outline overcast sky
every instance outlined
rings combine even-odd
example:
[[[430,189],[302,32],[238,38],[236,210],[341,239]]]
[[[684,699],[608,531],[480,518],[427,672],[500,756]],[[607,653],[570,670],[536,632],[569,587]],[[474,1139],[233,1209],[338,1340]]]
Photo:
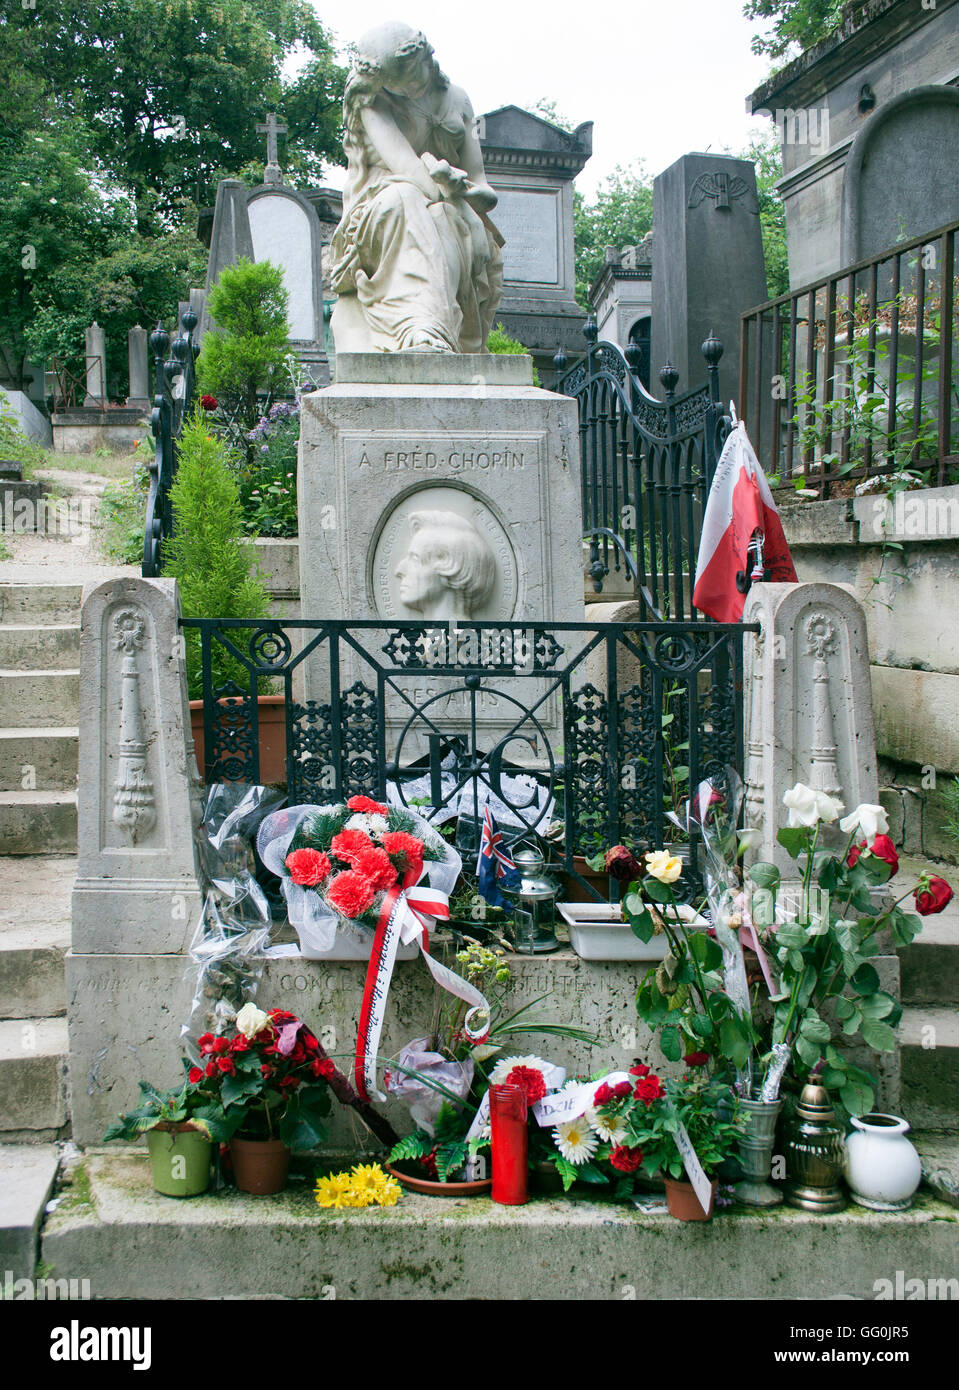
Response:
[[[770,122],[746,116],[745,98],[768,74],[769,59],[753,55],[749,43],[756,24],[743,18],[741,0],[628,0],[616,6],[582,0],[532,4],[527,0],[490,0],[470,6],[456,0],[311,0],[321,20],[343,46],[380,22],[394,18],[424,30],[445,73],[468,92],[477,114],[510,104],[529,106],[541,98],[555,101],[558,111],[573,122],[594,121],[593,156],[576,183],[588,198],[615,167],[641,159],[655,176],[685,152],[741,148]]]

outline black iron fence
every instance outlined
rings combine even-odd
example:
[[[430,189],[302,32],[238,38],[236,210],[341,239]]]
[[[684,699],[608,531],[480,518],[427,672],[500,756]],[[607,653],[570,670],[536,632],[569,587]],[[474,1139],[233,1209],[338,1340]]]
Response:
[[[151,418],[151,428],[155,441],[154,459],[151,463],[144,536],[144,548],[141,572],[144,577],[157,577],[161,572],[161,546],[173,533],[173,517],[170,494],[178,463],[179,439],[183,424],[192,409],[195,384],[195,361],[198,350],[192,339],[198,320],[193,308],[187,307],[180,321],[180,331],[171,344],[170,334],[159,323],[149,339],[155,366],[155,395]]]
[[[721,406],[718,369],[724,346],[713,334],[702,346],[708,377],[706,386],[675,395],[678,373],[668,362],[659,373],[665,396],[661,402],[650,395],[641,382],[642,349],[634,343],[623,354],[612,344],[597,341],[596,323],[590,322],[583,328],[588,343],[585,358],[568,372],[564,354],[557,354],[558,390],[578,400],[581,451],[583,529],[590,542],[590,575],[598,594],[611,570],[631,577],[645,619],[683,622],[694,615],[692,596],[703,510],[716,464],[731,423]]]
[[[959,343],[955,222],[748,311],[742,318],[739,410],[768,474],[815,489],[826,498],[837,481],[918,468],[939,486],[959,475],[959,385],[955,372]]]
[[[702,778],[742,762],[742,635],[745,625],[700,622],[616,624],[457,621],[447,626],[414,622],[285,620],[259,622],[208,618],[182,620],[188,651],[202,678],[205,781],[261,781],[259,723],[265,693],[283,697],[286,783],[290,803],[332,803],[359,792],[414,806],[435,823],[479,824],[487,799],[508,841],[533,832],[553,847],[554,858],[572,873],[583,867],[576,860],[617,842],[656,847],[682,838],[665,816]],[[688,849],[689,880],[698,877],[698,850],[694,843]]]

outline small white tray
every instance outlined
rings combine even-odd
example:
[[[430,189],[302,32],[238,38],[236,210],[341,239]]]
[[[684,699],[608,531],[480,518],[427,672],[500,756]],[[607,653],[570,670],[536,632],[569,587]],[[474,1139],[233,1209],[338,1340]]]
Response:
[[[582,959],[597,960],[654,961],[663,959],[668,949],[668,940],[664,932],[654,935],[649,942],[642,942],[623,920],[621,904],[572,902],[557,904],[557,909],[567,924],[572,948]],[[709,924],[688,906],[680,904],[678,910],[684,921],[691,925],[704,927]]]

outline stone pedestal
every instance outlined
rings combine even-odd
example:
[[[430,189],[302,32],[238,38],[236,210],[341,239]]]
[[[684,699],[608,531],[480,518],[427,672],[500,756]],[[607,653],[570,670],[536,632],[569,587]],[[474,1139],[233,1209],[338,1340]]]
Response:
[[[103,409],[107,403],[106,378],[105,335],[103,328],[95,321],[86,331],[86,393],[84,399],[84,407],[90,409]]]
[[[795,875],[795,864],[775,837],[787,820],[782,795],[798,781],[841,799],[848,812],[860,803],[877,804],[878,787],[868,647],[864,611],[850,588],[830,584],[755,584],[746,599],[743,622],[761,624],[759,634],[744,634],[746,782],[745,825],[762,829],[763,843],[753,852],[756,859],[776,862],[786,877]]]
[[[145,328],[137,326],[129,330],[128,338],[129,388],[126,404],[129,409],[144,410],[151,408],[147,351],[147,332]]]
[[[337,355],[337,383],[303,400],[299,472],[301,602],[303,617],[381,620],[422,620],[427,630],[445,637],[460,620],[517,621],[582,622],[582,572],[577,415],[575,401],[532,387],[529,357],[413,353]],[[387,695],[388,724],[395,735],[411,715],[410,705],[449,695],[429,713],[439,731],[461,731],[473,699],[462,678],[422,676],[396,681],[400,694]],[[499,695],[481,691],[479,722],[492,733],[513,727],[515,710]],[[307,689],[313,699],[326,698],[322,652],[307,669]],[[372,671],[353,658],[341,675],[342,691],[358,679],[370,686]],[[403,759],[425,750],[412,733],[402,747]],[[559,715],[551,702],[543,717],[554,724]]]

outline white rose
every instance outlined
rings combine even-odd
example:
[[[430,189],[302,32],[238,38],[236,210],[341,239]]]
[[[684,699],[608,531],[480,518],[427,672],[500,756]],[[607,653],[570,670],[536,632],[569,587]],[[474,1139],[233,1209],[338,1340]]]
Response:
[[[667,886],[673,883],[681,876],[683,866],[681,858],[677,856],[671,856],[666,849],[648,853],[645,857],[645,865],[647,873]]]
[[[251,1002],[247,1002],[241,1009],[236,1017],[235,1024],[238,1032],[250,1040],[254,1038],[269,1024],[270,1019],[268,1014],[260,1010]]]
[[[883,807],[878,805],[860,804],[856,809],[840,821],[840,829],[848,834],[858,827],[869,846],[879,834],[886,835],[889,829],[888,817]]]
[[[820,821],[828,823],[835,821],[843,808],[842,803],[827,794],[797,782],[793,788],[783,794],[783,803],[789,810],[788,823],[789,827],[813,827]]]

